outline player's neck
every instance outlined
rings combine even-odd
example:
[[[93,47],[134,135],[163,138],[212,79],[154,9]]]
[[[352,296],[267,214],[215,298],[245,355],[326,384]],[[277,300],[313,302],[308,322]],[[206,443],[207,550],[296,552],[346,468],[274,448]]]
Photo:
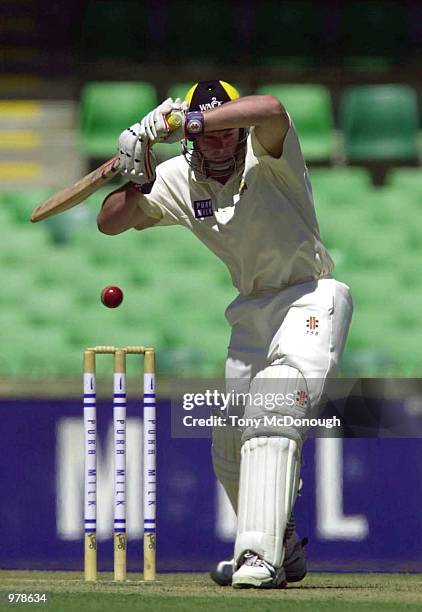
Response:
[[[231,175],[227,175],[229,176],[221,177],[213,177],[215,181],[216,179],[220,184],[225,185],[229,179]]]
[[[233,174],[233,172],[231,171],[225,174],[221,174],[221,172],[217,172],[213,173],[212,171],[209,171],[209,177],[223,185],[226,184]]]

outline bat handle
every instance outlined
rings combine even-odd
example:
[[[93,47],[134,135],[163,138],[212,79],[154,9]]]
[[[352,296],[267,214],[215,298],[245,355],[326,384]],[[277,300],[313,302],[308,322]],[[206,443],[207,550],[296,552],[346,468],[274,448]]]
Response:
[[[183,117],[183,113],[178,111],[175,111],[167,115],[166,119],[168,124],[171,131],[175,131],[177,129],[182,125]]]

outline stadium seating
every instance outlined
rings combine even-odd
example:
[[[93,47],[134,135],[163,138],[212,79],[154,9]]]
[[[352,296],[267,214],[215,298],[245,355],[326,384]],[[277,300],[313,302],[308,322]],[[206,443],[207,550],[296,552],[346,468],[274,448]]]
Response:
[[[387,182],[391,187],[401,191],[406,194],[412,195],[416,197],[422,198],[422,191],[421,168],[396,168],[391,170],[387,176]]]
[[[265,84],[258,88],[257,93],[266,93],[277,97],[283,104],[290,114],[297,128],[305,159],[310,162],[330,159],[334,152],[333,114],[329,90],[321,85],[289,85]]]
[[[235,295],[226,269],[184,228],[154,228],[142,234],[135,231],[112,237],[98,234],[93,225],[75,226],[64,243],[57,244],[47,223],[26,228],[15,215],[16,209],[9,206],[0,208],[1,233],[4,249],[1,268],[8,287],[2,303],[10,314],[10,327],[22,330],[14,334],[7,328],[3,335],[7,358],[0,361],[0,373],[14,375],[64,375],[74,373],[79,366],[81,346],[92,343],[123,343],[146,342],[158,347],[160,372],[172,375],[211,375],[222,371],[229,330],[223,316],[224,308]],[[361,168],[321,169],[311,169],[316,206],[323,238],[336,262],[336,276],[351,286],[355,303],[355,314],[344,364],[344,372],[356,373],[360,367],[367,374],[416,372],[422,355],[414,339],[419,323],[418,277],[422,260],[417,254],[419,237],[417,229],[408,221],[417,215],[419,198],[401,187],[399,170],[388,186],[376,191],[371,185],[367,172]],[[99,305],[99,292],[108,283],[119,283],[125,291],[124,303],[115,312]],[[20,332],[31,339],[24,356],[19,353]],[[405,356],[398,337],[414,348],[412,355]],[[86,206],[94,212],[105,193],[101,193]],[[205,294],[208,307],[202,307]]]
[[[2,290],[0,376],[71,376],[80,370],[81,348],[92,343],[147,343],[157,347],[159,372],[177,376],[222,373],[229,330],[222,311],[235,294],[225,267],[184,228],[170,227],[106,237],[96,230],[96,214],[109,187],[94,194],[85,205],[36,225],[27,223],[34,206],[52,193],[40,185],[61,184],[74,154],[74,84],[87,82],[80,96],[80,144],[84,157],[105,159],[115,154],[119,132],[153,108],[167,91],[173,97],[183,97],[190,84],[178,80],[238,75],[243,84],[277,96],[286,105],[297,127],[310,173],[321,235],[336,264],[335,275],[352,287],[355,311],[342,372],[369,375],[419,375],[422,368],[422,347],[419,336],[422,302],[419,216],[422,204],[421,168],[399,168],[395,166],[420,162],[420,127],[417,94],[409,85],[390,85],[385,71],[392,70],[390,81],[417,84],[422,45],[420,1],[362,0],[315,2],[311,0],[240,0],[140,2],[136,0],[84,0],[70,8],[45,10],[42,21],[28,8],[33,31],[20,30],[15,19],[7,19],[5,32],[9,37],[4,84],[4,100],[35,98],[38,118],[2,113],[2,129],[6,135],[2,179],[16,180],[19,190],[0,192],[0,222]],[[120,309],[106,310],[98,300],[102,288],[109,283],[121,285],[126,296]],[[371,182],[372,163],[390,168],[384,185],[376,189]],[[180,152],[179,143],[154,147],[159,162]],[[333,104],[344,139],[344,157],[338,160]],[[368,83],[372,78],[378,85],[353,86],[341,93],[345,83]],[[21,160],[24,142],[39,143]],[[327,169],[315,167],[327,161],[348,164]],[[333,96],[325,86],[308,84],[314,78],[329,84]],[[18,51],[22,36],[30,46],[23,54]],[[18,62],[23,73],[11,74]],[[26,176],[30,190],[20,189]],[[50,161],[55,157],[60,162],[52,169]],[[22,56],[30,58],[23,71]],[[35,128],[35,138],[24,135]],[[63,145],[70,156],[62,159]],[[365,71],[362,76],[348,69]]]
[[[320,199],[324,201],[327,200],[334,205],[338,207],[345,205],[354,205],[356,200],[366,196],[371,188],[371,180],[368,171],[364,168],[337,167],[328,169],[324,168],[310,168],[310,174],[315,203],[318,205]]]
[[[2,293],[0,319],[3,351],[0,360],[0,376],[23,377],[74,376],[80,371],[81,349],[88,344],[151,344],[157,348],[159,372],[170,376],[212,376],[222,374],[230,330],[224,318],[224,309],[236,294],[226,268],[187,229],[179,227],[157,227],[141,233],[133,230],[117,236],[105,236],[96,230],[96,214],[110,187],[99,191],[88,199],[85,205],[32,227],[27,220],[35,204],[50,192],[41,190],[0,193],[0,237],[3,246],[0,270],[7,290]],[[422,261],[419,226],[413,220],[418,219],[422,200],[420,169],[392,169],[384,188],[373,188],[367,169],[346,167],[328,168],[311,167],[310,172],[321,235],[336,264],[335,276],[351,286],[355,307],[354,316],[342,369],[343,374],[373,376],[416,376],[422,370],[422,350],[419,335],[422,294],[419,280]],[[107,284],[120,284],[125,294],[121,307],[115,310],[105,309],[99,302],[100,291]],[[99,375],[107,374],[107,364],[99,359]]]
[[[117,151],[118,138],[122,130],[122,126],[129,127],[157,105],[157,95],[154,86],[149,83],[136,81],[138,82],[89,82],[82,90],[80,100],[80,139],[82,152],[89,157],[106,159],[113,156]]]
[[[346,90],[342,97],[340,113],[340,122],[344,137],[344,148],[347,159],[357,161],[380,160],[415,160],[419,157],[418,144],[419,121],[417,101],[415,92],[411,87],[400,85],[354,86]]]
[[[32,212],[35,207],[44,200],[53,194],[51,189],[35,188],[23,190],[4,191],[0,195],[0,200],[2,207],[8,209],[10,216],[19,223],[27,224],[30,218]]]
[[[174,99],[179,98],[183,101],[186,95],[193,83],[183,82],[185,83],[175,83],[171,86],[169,88],[167,92],[168,97],[170,97]]]
[[[153,151],[158,164],[159,163],[166,161],[166,160],[181,154],[182,150],[181,145],[179,141],[172,143],[158,143],[154,146]]]

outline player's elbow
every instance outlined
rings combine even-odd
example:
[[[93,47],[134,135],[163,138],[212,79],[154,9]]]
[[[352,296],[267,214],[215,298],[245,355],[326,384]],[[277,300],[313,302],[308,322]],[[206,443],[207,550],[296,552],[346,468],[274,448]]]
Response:
[[[97,218],[97,227],[99,231],[103,234],[112,236],[117,235],[128,229],[127,227],[122,225],[119,221],[112,218],[111,219],[103,218],[100,213]]]
[[[108,235],[114,235],[117,233],[114,228],[105,221],[102,219],[100,215],[98,215],[97,220],[97,227],[99,231],[103,234]]]
[[[266,112],[266,116],[270,119],[278,119],[286,117],[286,111],[282,103],[275,97],[271,95],[264,95],[264,103]]]
[[[109,194],[106,198],[103,203],[100,211],[97,217],[97,227],[100,232],[106,235],[114,235],[119,234],[121,230],[116,226],[116,216],[113,212],[113,194]]]

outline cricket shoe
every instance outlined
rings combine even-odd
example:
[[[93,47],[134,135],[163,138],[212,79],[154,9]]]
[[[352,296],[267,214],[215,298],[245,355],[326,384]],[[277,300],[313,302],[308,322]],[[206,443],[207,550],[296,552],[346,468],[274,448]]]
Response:
[[[246,551],[243,556],[240,567],[233,573],[232,580],[232,584],[233,588],[259,588],[263,589],[276,588],[285,588],[287,584],[283,567],[276,570],[271,564],[267,562],[258,555],[251,551]]]
[[[304,552],[304,548],[308,542],[308,538],[299,539],[295,529],[295,523],[293,514],[287,524],[284,543],[285,545],[285,554],[283,566],[287,583],[297,582],[303,579],[307,572],[307,566]],[[235,559],[220,561],[210,573],[212,580],[217,584],[221,586],[228,586],[232,584],[232,579],[235,568]]]

